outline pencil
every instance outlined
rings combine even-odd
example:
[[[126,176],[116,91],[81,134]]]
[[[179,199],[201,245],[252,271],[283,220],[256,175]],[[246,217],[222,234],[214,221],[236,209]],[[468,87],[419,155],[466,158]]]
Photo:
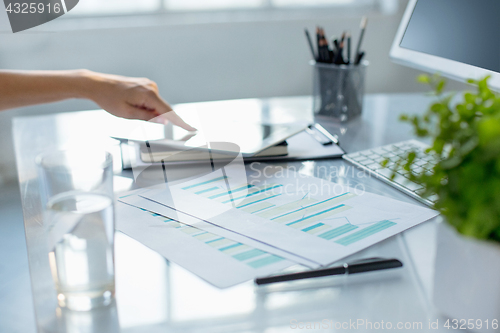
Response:
[[[361,46],[366,28],[367,24],[367,17],[365,16],[364,15],[361,21],[360,28],[361,28],[360,35],[357,46],[355,55],[357,59],[358,58],[361,50]]]
[[[322,52],[320,46],[321,37],[320,34],[320,29],[317,25],[316,30],[316,40],[318,53],[317,57],[317,61],[319,62],[323,62]]]
[[[316,56],[312,41],[308,30],[309,29],[305,28],[305,34],[311,51],[313,58],[313,59],[317,60],[317,56]]]

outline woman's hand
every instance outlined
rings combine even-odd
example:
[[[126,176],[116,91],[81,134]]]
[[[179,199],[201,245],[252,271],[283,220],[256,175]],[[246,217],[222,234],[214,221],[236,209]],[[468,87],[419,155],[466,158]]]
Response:
[[[87,71],[83,71],[81,75],[87,80],[82,86],[86,98],[92,100],[105,110],[114,115],[125,118],[132,119],[150,120],[154,118],[159,117],[156,121],[165,119],[180,127],[190,131],[197,130],[186,123],[173,111],[171,107],[159,94],[156,83],[146,78],[132,78],[115,75],[104,74]]]

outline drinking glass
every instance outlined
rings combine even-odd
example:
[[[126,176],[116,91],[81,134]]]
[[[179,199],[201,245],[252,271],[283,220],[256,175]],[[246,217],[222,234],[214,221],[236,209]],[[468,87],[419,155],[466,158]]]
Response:
[[[114,206],[113,183],[113,164],[112,157],[108,152],[87,151],[50,151],[37,157],[40,191],[44,214],[44,226],[47,232],[48,254],[53,279],[56,287],[59,306],[72,310],[83,311],[110,304],[114,297]]]

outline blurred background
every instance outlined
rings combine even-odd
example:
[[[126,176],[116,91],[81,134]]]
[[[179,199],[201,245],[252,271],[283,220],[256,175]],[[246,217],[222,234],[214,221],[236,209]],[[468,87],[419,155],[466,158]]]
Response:
[[[5,11],[0,10],[0,69],[46,70],[87,68],[91,70],[129,76],[147,77],[157,82],[163,97],[171,103],[176,103],[244,98],[307,95],[312,94],[312,69],[309,63],[311,56],[304,34],[305,26],[313,33],[316,25],[323,26],[329,38],[341,35],[344,30],[350,30],[357,44],[361,17],[366,14],[369,20],[363,47],[370,62],[367,78],[367,93],[402,93],[421,92],[428,89],[414,82],[418,72],[392,63],[389,58],[389,50],[408,0],[80,0],[79,4],[69,13],[56,20],[25,32],[12,34]],[[96,105],[86,101],[72,100],[64,102],[0,112],[0,252],[9,258],[0,262],[0,331],[29,333],[35,331],[23,222],[12,139],[11,121],[14,116],[34,115],[81,110],[96,109]]]
[[[367,93],[409,92],[425,89],[414,82],[417,72],[391,63],[389,59],[389,50],[407,1],[402,0],[142,0],[80,0],[79,4],[69,13],[58,19],[26,32],[12,34],[5,11],[0,14],[0,69],[66,69],[85,68],[102,72],[132,76],[147,77],[157,82],[164,98],[171,103],[178,103],[240,98],[307,95],[312,93],[312,69],[308,62],[312,58],[304,35],[305,26],[313,33],[316,25],[322,25],[329,37],[340,36],[343,30],[350,30],[356,44],[361,16],[367,15],[369,19],[364,45],[370,65],[367,80]],[[0,113],[0,184],[16,182],[16,173],[10,120],[15,116],[90,109],[98,107],[87,101],[72,100],[60,103],[19,109]]]
[[[0,69],[68,69],[83,68],[121,75],[147,77],[157,82],[165,99],[172,103],[260,97],[307,95],[312,93],[312,69],[308,63],[311,57],[303,31],[306,26],[313,33],[316,25],[322,25],[329,37],[340,36],[344,30],[350,30],[356,44],[361,16],[367,15],[369,19],[364,45],[370,65],[367,80],[367,93],[394,93],[424,91],[426,88],[415,83],[416,71],[391,63],[388,54],[407,0],[140,0],[80,0],[79,4],[69,13],[56,20],[26,32],[11,34],[5,11],[0,14]],[[11,135],[11,117],[16,116],[91,109],[98,108],[90,102],[74,100],[60,103],[19,109],[0,113],[0,185],[17,181]]]

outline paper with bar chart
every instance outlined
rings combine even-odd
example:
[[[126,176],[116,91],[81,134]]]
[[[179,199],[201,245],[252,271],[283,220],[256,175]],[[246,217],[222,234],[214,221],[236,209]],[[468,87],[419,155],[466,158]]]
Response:
[[[282,257],[234,240],[181,223],[169,218],[126,204],[117,202],[117,229],[147,246],[167,258],[202,278],[217,287],[224,288],[232,286],[260,276],[264,276],[288,267],[294,265],[295,263]]]
[[[322,265],[327,265],[438,215],[435,211],[344,186],[312,177],[308,177],[281,167],[263,166],[259,168],[252,166],[247,176],[242,179],[231,179],[231,166],[217,170],[202,177],[170,186],[166,189],[144,191],[141,196],[177,211],[294,254]]]
[[[117,200],[124,203],[161,216],[172,219],[176,221],[216,235],[229,239],[274,255],[287,259],[296,263],[304,265],[311,268],[316,268],[320,265],[313,262],[277,248],[252,239],[245,236],[209,223],[194,217],[176,211],[170,208],[138,196],[146,190],[136,190],[121,195]],[[120,221],[116,224],[118,230],[125,232],[124,228],[128,225],[126,224],[134,222],[127,219],[126,223]],[[147,234],[152,231],[144,229],[143,232]],[[133,234],[128,234],[133,238],[136,236]],[[149,245],[148,242],[142,242],[146,245]],[[196,257],[196,252],[191,254]],[[157,228],[155,232],[159,231]]]

